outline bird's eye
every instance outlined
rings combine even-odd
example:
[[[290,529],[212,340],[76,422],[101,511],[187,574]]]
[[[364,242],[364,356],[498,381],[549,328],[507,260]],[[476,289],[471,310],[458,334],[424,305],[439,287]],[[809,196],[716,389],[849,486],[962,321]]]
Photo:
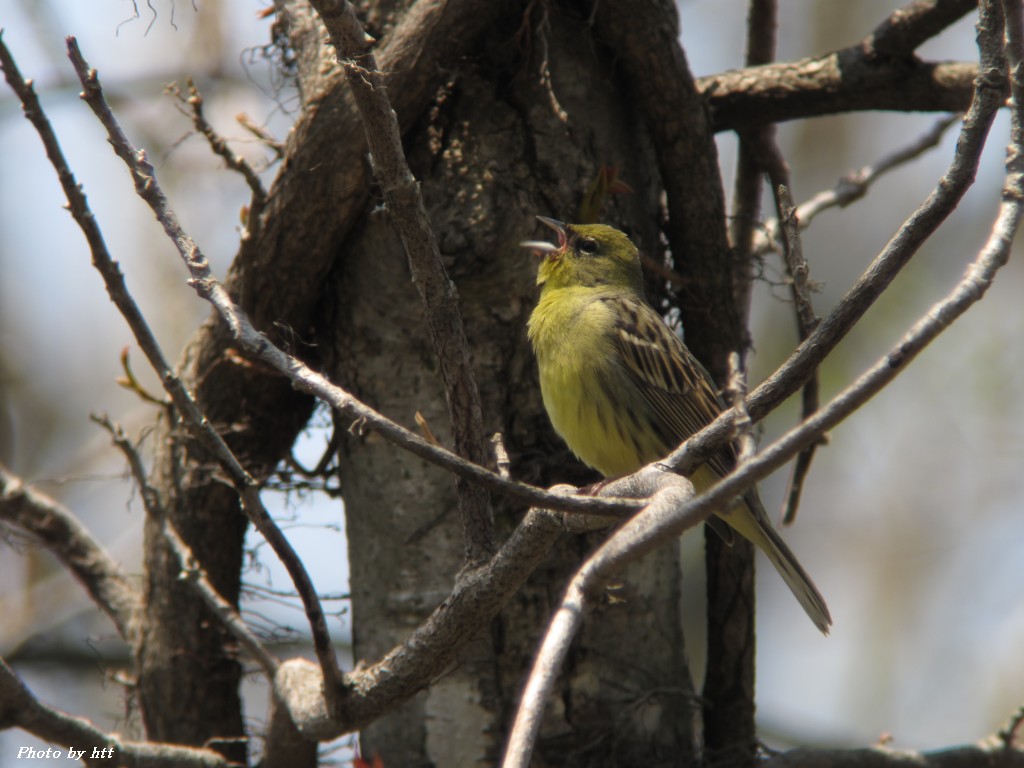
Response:
[[[596,240],[592,238],[581,238],[578,244],[578,250],[584,253],[591,254],[595,253],[598,249],[598,244]]]

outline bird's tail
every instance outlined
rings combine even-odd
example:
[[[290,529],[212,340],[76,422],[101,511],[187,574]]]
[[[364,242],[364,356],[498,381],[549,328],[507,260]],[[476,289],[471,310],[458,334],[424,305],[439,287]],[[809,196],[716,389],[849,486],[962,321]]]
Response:
[[[832,620],[824,599],[793,553],[771,524],[755,491],[744,496],[744,501],[722,516],[729,525],[763,551],[812,621],[823,634],[828,635]]]

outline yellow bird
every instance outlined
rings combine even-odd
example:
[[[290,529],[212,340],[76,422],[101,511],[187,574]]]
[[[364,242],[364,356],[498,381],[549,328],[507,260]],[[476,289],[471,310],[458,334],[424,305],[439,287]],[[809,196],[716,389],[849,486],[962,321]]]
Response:
[[[543,402],[555,430],[581,460],[608,478],[625,476],[664,456],[713,420],[725,409],[709,374],[644,298],[639,251],[623,232],[602,224],[569,225],[546,217],[536,217],[558,233],[558,245],[538,240],[521,243],[544,256],[537,277],[541,297],[528,322],[528,333],[538,364]],[[725,523],[764,552],[819,630],[827,634],[832,621],[824,599],[786,544],[772,526],[754,488],[732,507],[716,513]],[[730,446],[696,470],[691,479],[698,491],[706,490],[735,466],[735,453]]]

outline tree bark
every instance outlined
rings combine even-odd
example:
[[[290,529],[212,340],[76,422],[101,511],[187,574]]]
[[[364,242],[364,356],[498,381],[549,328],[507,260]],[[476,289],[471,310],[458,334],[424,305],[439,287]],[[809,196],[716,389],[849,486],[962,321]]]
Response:
[[[516,477],[538,482],[585,482],[597,478],[575,461],[552,432],[539,402],[535,367],[525,339],[525,321],[534,304],[536,264],[516,243],[534,234],[534,213],[574,220],[584,192],[602,164],[618,168],[635,193],[614,199],[605,218],[627,229],[651,254],[656,252],[660,187],[652,147],[624,79],[603,43],[579,32],[583,19],[571,11],[514,7],[477,49],[484,52],[455,69],[409,135],[409,162],[419,180],[449,274],[456,283],[481,392],[486,430],[503,432]],[[678,764],[692,760],[694,695],[686,666],[679,610],[678,548],[668,547],[632,570],[586,626],[543,731],[536,758],[538,765]],[[446,595],[463,562],[452,479],[368,435],[351,430],[339,457],[349,540],[356,657],[373,659],[399,641]],[[380,754],[385,765],[492,765],[499,758],[508,722],[544,624],[572,572],[598,538],[566,539],[497,621],[462,654],[461,664],[416,698],[362,732],[364,754]],[[336,330],[331,373],[344,386],[408,427],[419,410],[442,442],[450,445],[440,380],[401,248],[384,211],[369,211],[354,230],[329,281],[337,293],[325,308],[324,326]],[[505,534],[524,512],[498,500],[498,528]]]

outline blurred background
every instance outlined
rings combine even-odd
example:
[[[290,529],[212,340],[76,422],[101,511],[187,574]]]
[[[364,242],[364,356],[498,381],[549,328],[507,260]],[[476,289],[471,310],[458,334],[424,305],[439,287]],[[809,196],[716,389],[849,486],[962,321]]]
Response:
[[[768,743],[858,746],[889,738],[895,747],[931,749],[977,740],[999,729],[1024,702],[1024,559],[1024,413],[1018,399],[1024,388],[1024,274],[1019,247],[987,296],[925,352],[898,380],[836,431],[815,459],[796,525],[783,533],[828,599],[836,623],[831,638],[817,636],[783,585],[760,560],[758,692],[759,724]],[[268,46],[271,21],[257,18],[262,5],[232,0],[151,3],[0,0],[0,27],[25,77],[31,77],[130,287],[171,359],[208,311],[188,286],[176,253],[142,202],[85,104],[64,53],[64,35],[75,34],[132,142],[146,150],[183,224],[222,276],[236,251],[241,210],[250,197],[242,178],[225,170],[162,88],[193,76],[204,97],[207,119],[260,169],[269,155],[235,120],[240,112],[283,140],[298,105]],[[0,441],[0,461],[74,510],[132,574],[140,571],[142,508],[109,437],[88,416],[104,412],[134,435],[154,418],[153,408],[118,386],[121,349],[129,346],[137,375],[153,391],[159,390],[95,271],[36,135],[5,84],[0,93]],[[43,700],[111,729],[132,733],[120,683],[106,672],[123,652],[115,634],[72,580],[46,554],[5,533],[0,548],[0,650]],[[960,207],[822,368],[823,403],[887,351],[912,323],[953,286],[988,235],[998,200],[1008,125],[1004,114],[992,132],[977,182]],[[878,182],[864,201],[823,214],[803,236],[819,315],[825,315],[934,185],[952,157],[956,126],[938,148]],[[793,171],[794,198],[799,202],[929,130],[940,116],[864,113],[780,125],[779,138]],[[779,60],[819,55],[863,38],[896,6],[888,2],[828,3],[780,0]],[[347,590],[342,511],[335,501],[279,493],[274,507],[322,592],[338,597]],[[738,0],[689,0],[680,3],[684,47],[697,77],[742,65],[746,4]],[[755,289],[751,382],[759,382],[787,356],[797,337],[777,257],[769,257]],[[301,646],[304,618],[293,602],[272,592],[291,587],[270,551],[253,539],[246,614],[259,628]],[[924,59],[976,59],[973,21],[970,17],[920,49]],[[305,465],[315,464],[328,439],[321,415],[298,448]],[[37,741],[19,731],[0,732],[0,765]],[[768,511],[780,508],[787,476],[781,471],[761,487]],[[768,419],[764,440],[793,425],[798,411],[792,402]],[[719,143],[727,196],[731,193],[735,137],[723,133]],[[332,630],[343,644],[350,634],[343,600],[333,600]],[[264,692],[254,674],[248,717],[265,717]]]

